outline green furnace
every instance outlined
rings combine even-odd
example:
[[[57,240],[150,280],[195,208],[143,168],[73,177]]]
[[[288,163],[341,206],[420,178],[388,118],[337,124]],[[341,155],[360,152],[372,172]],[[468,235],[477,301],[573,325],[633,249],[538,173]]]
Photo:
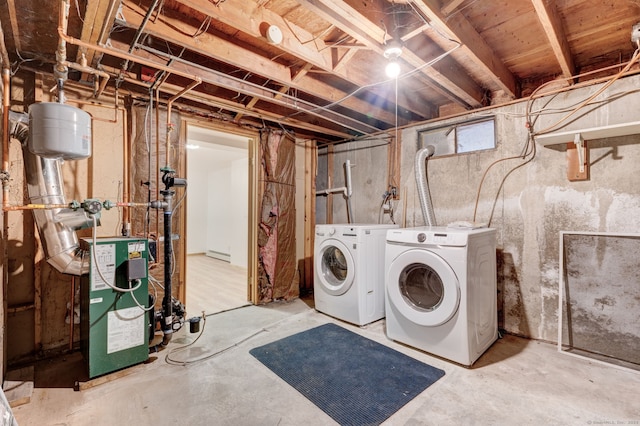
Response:
[[[90,273],[81,277],[80,299],[81,311],[80,320],[82,353],[87,364],[89,379],[140,363],[148,359],[149,349],[148,345],[149,337],[148,315],[145,309],[149,305],[148,284],[148,243],[146,239],[118,237],[109,238],[81,239],[81,248],[89,253]]]

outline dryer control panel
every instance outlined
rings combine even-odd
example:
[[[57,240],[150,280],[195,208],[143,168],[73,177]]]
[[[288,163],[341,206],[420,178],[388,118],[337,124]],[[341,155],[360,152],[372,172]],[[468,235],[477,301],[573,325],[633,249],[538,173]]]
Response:
[[[421,246],[426,245],[463,247],[467,245],[468,239],[468,232],[462,232],[445,228],[433,227],[426,227],[422,228],[417,228],[413,229],[409,228],[389,230],[387,234],[387,242],[392,243],[415,245]]]

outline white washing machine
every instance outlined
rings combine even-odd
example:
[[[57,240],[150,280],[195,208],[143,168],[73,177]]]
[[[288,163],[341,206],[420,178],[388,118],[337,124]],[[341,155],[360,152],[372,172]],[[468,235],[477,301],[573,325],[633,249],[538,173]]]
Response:
[[[385,317],[384,264],[384,256],[387,230],[399,227],[391,224],[316,224],[314,249],[315,253],[314,270],[314,301],[316,310],[352,324],[364,325]]]
[[[386,331],[389,338],[465,366],[471,366],[497,339],[497,290],[496,231],[491,228],[467,229],[440,227],[422,227],[388,230],[385,259],[386,281]]]

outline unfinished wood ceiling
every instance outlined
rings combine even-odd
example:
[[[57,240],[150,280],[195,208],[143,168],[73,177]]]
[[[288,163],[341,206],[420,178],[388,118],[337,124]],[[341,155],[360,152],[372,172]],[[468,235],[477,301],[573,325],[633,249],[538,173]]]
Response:
[[[350,139],[379,133],[396,127],[528,96],[539,85],[550,80],[567,79],[568,84],[604,75],[598,72],[573,80],[571,76],[628,61],[637,47],[631,40],[632,27],[640,21],[640,0],[620,0],[346,0],[2,0],[0,16],[12,71],[22,68],[53,73],[61,34],[65,39],[68,78],[103,91],[94,81],[106,82],[105,93],[130,93],[139,98],[154,97],[164,102],[173,95],[181,94],[178,106],[206,116],[247,126],[281,126],[301,137],[329,141]],[[388,78],[383,70],[390,59],[384,50],[396,45],[401,48],[399,79]],[[620,70],[614,67],[605,71],[612,74]]]

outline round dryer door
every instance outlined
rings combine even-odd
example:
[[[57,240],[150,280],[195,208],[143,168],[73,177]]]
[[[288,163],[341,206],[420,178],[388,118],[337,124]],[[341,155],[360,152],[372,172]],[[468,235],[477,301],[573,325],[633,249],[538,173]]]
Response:
[[[340,241],[335,239],[328,239],[321,244],[315,256],[315,261],[316,275],[323,290],[332,295],[338,296],[347,292],[353,283],[355,274],[353,258],[346,245]]]
[[[460,288],[458,279],[454,271],[445,260],[431,251],[418,249],[412,249],[402,253],[392,261],[388,272],[387,291],[390,303],[397,308],[404,317],[416,324],[423,326],[438,326],[448,321],[458,310],[460,298]]]

